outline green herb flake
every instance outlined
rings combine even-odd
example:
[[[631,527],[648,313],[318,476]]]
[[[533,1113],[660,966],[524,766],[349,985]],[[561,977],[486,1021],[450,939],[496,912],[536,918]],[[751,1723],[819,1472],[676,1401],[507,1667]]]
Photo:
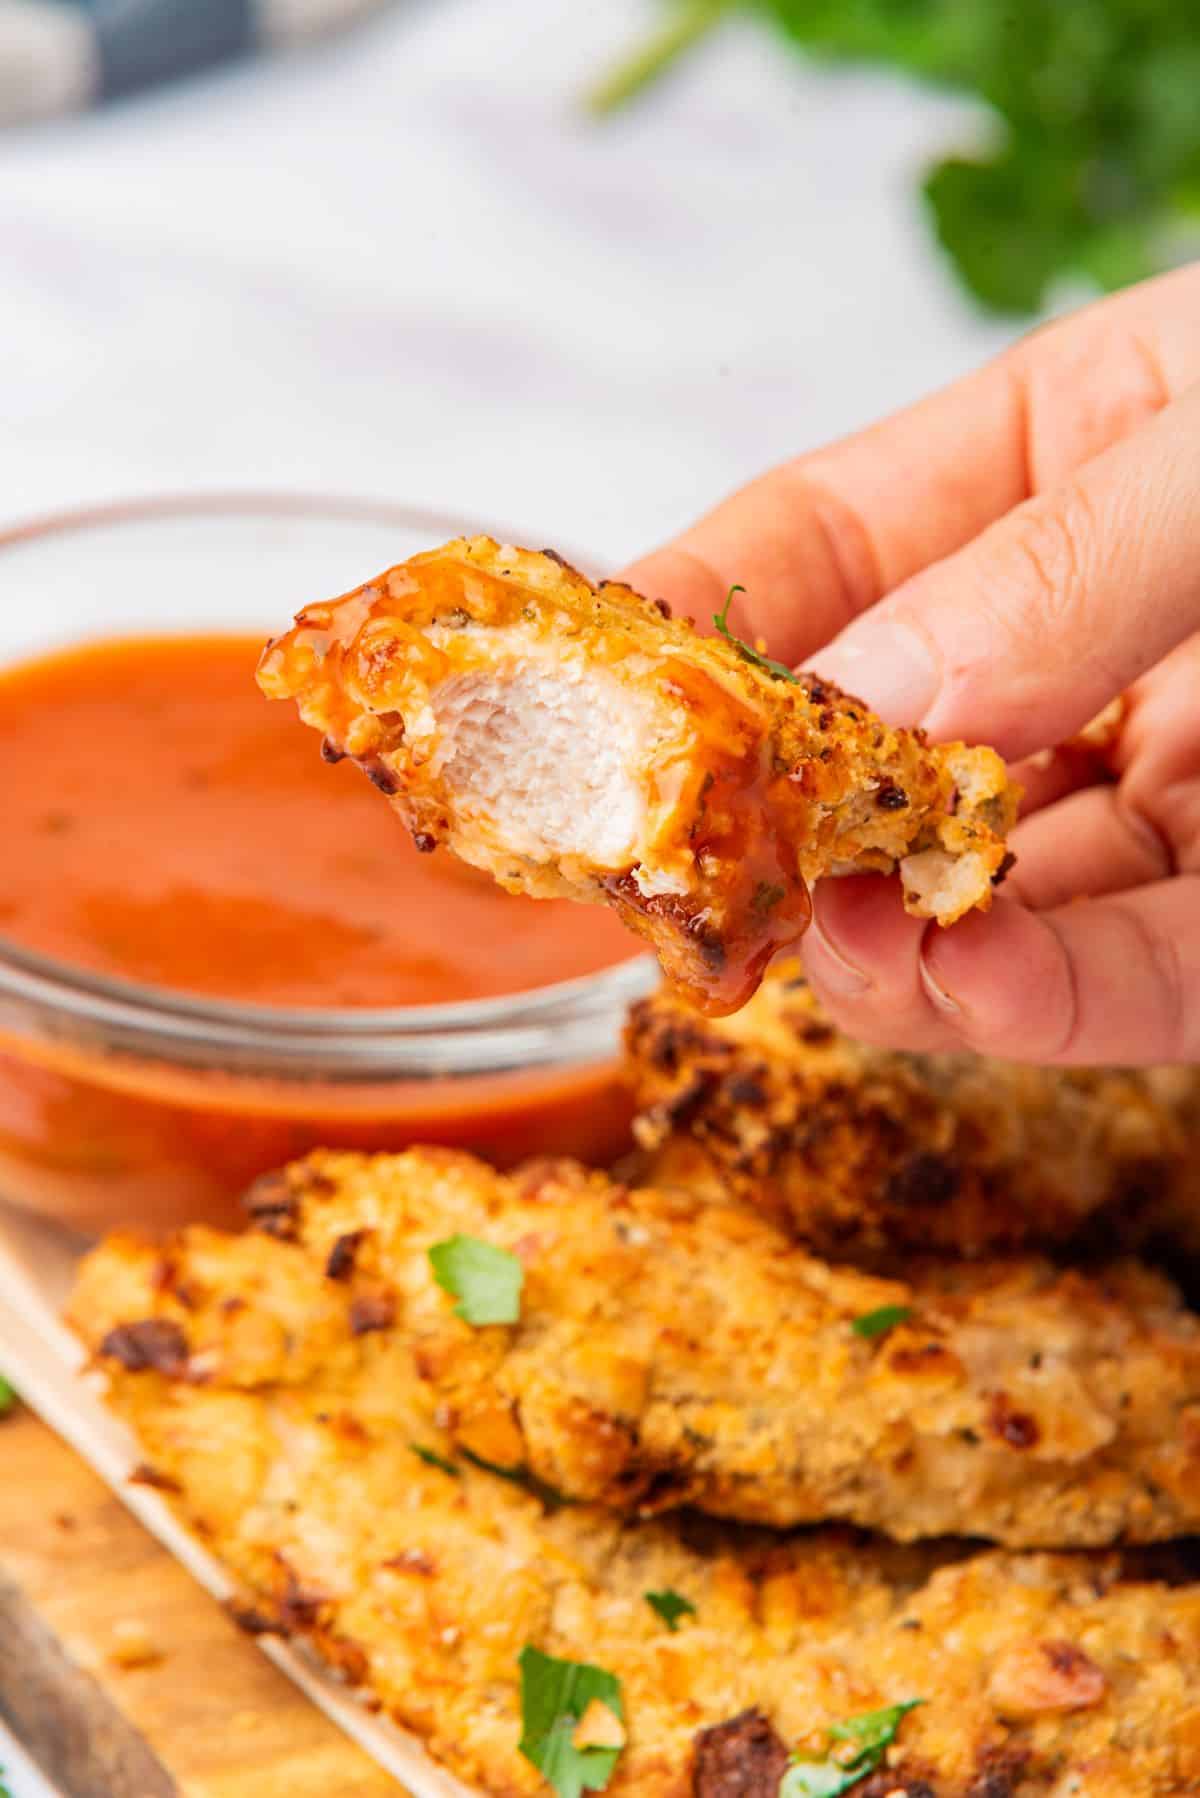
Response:
[[[461,1477],[461,1470],[451,1461],[443,1457],[434,1451],[418,1443],[409,1443],[410,1451],[425,1464],[455,1478]]]
[[[478,1469],[500,1478],[528,1492],[542,1503],[546,1510],[551,1511],[570,1506],[575,1502],[542,1480],[526,1466],[515,1466],[507,1467],[487,1460],[468,1449],[462,1448],[460,1452],[465,1460]]]
[[[873,1340],[886,1334],[894,1328],[910,1319],[913,1313],[911,1307],[900,1305],[887,1305],[856,1317],[852,1320],[851,1327],[855,1334],[867,1340]]]
[[[470,1235],[457,1234],[430,1247],[428,1255],[437,1284],[457,1300],[455,1314],[471,1325],[512,1324],[519,1319],[524,1270],[518,1256]]]
[[[728,612],[734,594],[747,591],[744,586],[736,584],[729,589],[722,612],[713,614],[713,623],[718,633],[730,643],[742,659],[766,672],[771,678],[799,685],[799,677],[785,665],[767,657],[735,635],[728,627]]]
[[[773,884],[762,880],[755,887],[751,901],[751,909],[756,916],[761,918],[766,916],[779,905],[786,896],[786,888],[781,884]]]
[[[531,1645],[525,1645],[518,1658],[521,1680],[522,1734],[518,1750],[548,1781],[560,1798],[580,1798],[583,1791],[601,1791],[608,1785],[622,1750],[621,1746],[576,1746],[575,1737],[581,1721],[595,1703],[606,1708],[615,1719],[614,1734],[623,1734],[624,1708],[619,1679],[598,1666],[551,1657]]]
[[[833,1723],[828,1730],[829,1746],[823,1760],[807,1760],[794,1757],[779,1786],[779,1798],[838,1798],[882,1765],[887,1748],[893,1744],[904,1717],[926,1700],[916,1699]]]
[[[666,1624],[669,1630],[673,1633],[678,1629],[679,1619],[685,1615],[696,1615],[696,1606],[689,1600],[670,1588],[659,1591],[646,1591],[643,1596],[648,1605]]]
[[[605,116],[623,107],[652,85],[693,46],[701,42],[723,15],[731,10],[733,0],[678,0],[671,14],[657,33],[644,45],[596,84],[588,96],[588,107],[599,116]]]
[[[2,1768],[0,1771],[0,1798],[13,1798],[6,1781],[6,1777]]]
[[[12,1411],[17,1401],[16,1391],[4,1376],[0,1374],[0,1418]],[[0,1798],[2,1798],[4,1793],[0,1792]]]

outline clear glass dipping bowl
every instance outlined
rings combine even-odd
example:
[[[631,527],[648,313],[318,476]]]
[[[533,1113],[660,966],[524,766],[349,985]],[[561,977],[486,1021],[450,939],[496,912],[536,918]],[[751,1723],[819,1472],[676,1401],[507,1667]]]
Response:
[[[167,1227],[189,1218],[228,1222],[239,1215],[238,1198],[254,1177],[319,1144],[381,1151],[424,1140],[467,1146],[505,1164],[535,1153],[606,1159],[625,1147],[629,1110],[614,1065],[625,1008],[655,985],[654,963],[640,955],[599,974],[503,998],[392,1010],[285,1010],[219,1002],[108,979],[33,955],[0,938],[0,1199],[91,1231],[118,1225]],[[378,503],[248,496],[145,502],[70,515],[23,527],[0,538],[0,664],[11,664],[90,637],[232,630],[268,631],[310,598],[336,593],[376,570],[470,528],[460,519]]]

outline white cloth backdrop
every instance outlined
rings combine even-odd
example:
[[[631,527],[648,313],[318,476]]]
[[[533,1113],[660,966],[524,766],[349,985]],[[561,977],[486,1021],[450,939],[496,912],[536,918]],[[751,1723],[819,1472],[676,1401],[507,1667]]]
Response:
[[[400,0],[396,10],[317,50],[220,74],[101,114],[0,137],[0,520],[84,500],[180,487],[285,486],[393,496],[506,518],[617,557],[643,548],[767,462],[864,421],[975,363],[1009,334],[972,313],[930,246],[919,215],[915,176],[932,149],[971,131],[966,109],[875,76],[811,73],[782,44],[749,26],[730,28],[642,107],[600,130],[577,107],[585,83],[658,15],[652,0]]]
[[[876,76],[815,73],[753,27],[730,27],[644,105],[602,129],[582,117],[578,99],[589,80],[658,16],[651,0],[404,0],[384,18],[309,54],[249,65],[100,114],[0,137],[0,523],[83,502],[177,489],[290,488],[391,497],[504,519],[616,560],[648,546],[770,461],[859,424],[963,370],[1007,341],[1009,329],[975,315],[929,245],[915,192],[918,169],[934,150],[975,127],[965,108]],[[0,1735],[0,1758],[17,1798],[37,1793]]]

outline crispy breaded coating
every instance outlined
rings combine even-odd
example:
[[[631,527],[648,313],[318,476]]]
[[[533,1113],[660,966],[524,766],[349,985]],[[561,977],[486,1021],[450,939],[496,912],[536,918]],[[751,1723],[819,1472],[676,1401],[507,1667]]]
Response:
[[[722,1516],[780,1526],[834,1519],[882,1529],[898,1540],[966,1532],[1015,1546],[1089,1546],[1163,1539],[1200,1526],[1200,1325],[1165,1279],[1128,1262],[1090,1278],[1036,1260],[928,1265],[893,1281],[816,1261],[747,1209],[675,1190],[630,1190],[572,1164],[545,1164],[505,1177],[465,1154],[428,1150],[373,1158],[325,1152],[298,1164],[254,1202],[264,1226],[302,1246],[304,1261],[283,1285],[275,1241],[263,1233],[233,1243],[194,1232],[177,1248],[187,1299],[169,1291],[154,1313],[182,1332],[189,1366],[217,1352],[224,1379],[251,1387],[264,1377],[290,1384],[337,1364],[363,1330],[394,1335],[401,1358],[411,1344],[429,1412],[462,1448],[500,1467],[524,1469],[570,1498],[646,1514],[687,1505]],[[513,1252],[525,1270],[518,1323],[474,1328],[434,1280],[428,1248],[458,1234]],[[239,1333],[205,1303],[208,1258],[262,1266],[262,1288]]]
[[[930,748],[921,733],[891,729],[855,700],[809,674],[774,673],[745,646],[701,636],[625,586],[592,584],[550,552],[534,553],[478,537],[415,557],[338,600],[309,606],[263,656],[258,679],[270,697],[297,699],[304,720],[322,732],[330,758],[353,757],[390,798],[421,848],[442,843],[513,891],[609,903],[653,945],[671,981],[712,1013],[733,1011],[748,998],[775,950],[799,937],[810,917],[808,888],[820,875],[899,868],[908,909],[947,925],[973,907],[986,908],[1009,862],[1003,836],[1014,820],[1017,796],[996,753],[955,743]]]
[[[517,1657],[525,1645],[604,1667],[622,1682],[626,1742],[608,1789],[617,1798],[774,1798],[789,1750],[824,1756],[833,1723],[917,1698],[880,1770],[852,1788],[862,1798],[1181,1798],[1200,1789],[1200,1586],[1130,1581],[1116,1556],[974,1554],[941,1546],[909,1551],[833,1530],[776,1538],[692,1519],[633,1523],[585,1506],[546,1511],[536,1498],[471,1465],[432,1421],[410,1344],[398,1327],[346,1328],[358,1276],[328,1278],[313,1253],[318,1235],[307,1216],[293,1216],[296,1242],[258,1234],[235,1240],[197,1229],[164,1249],[117,1238],[91,1256],[72,1304],[73,1321],[109,1373],[111,1402],[135,1429],[158,1482],[245,1587],[247,1624],[305,1638],[400,1722],[419,1733],[442,1763],[499,1798],[526,1798],[549,1789],[517,1749],[521,1726]],[[672,1633],[644,1596],[666,1590],[695,1606]],[[381,1311],[376,1258],[366,1254],[371,1283],[357,1296]],[[417,1458],[413,1446],[445,1458],[453,1473]],[[282,1193],[273,1213],[278,1231],[290,1228]]]
[[[794,961],[772,968],[752,1002],[732,1018],[709,1022],[664,990],[633,1008],[626,1031],[627,1073],[637,1101],[638,1178],[649,1184],[680,1184],[737,1198],[764,1211],[821,1254],[886,1269],[913,1252],[945,1252],[973,1257],[1033,1244],[1082,1246],[1111,1254],[1169,1236],[1194,1255],[1200,1251],[1200,1069],[1180,1067],[1152,1069],[1056,1069],[997,1062],[968,1054],[904,1054],[861,1044],[845,1037],[825,1015]]]

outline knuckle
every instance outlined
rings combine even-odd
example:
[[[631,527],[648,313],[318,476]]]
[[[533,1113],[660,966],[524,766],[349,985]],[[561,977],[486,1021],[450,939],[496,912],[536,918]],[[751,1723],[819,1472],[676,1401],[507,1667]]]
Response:
[[[1153,330],[1142,317],[1131,318],[1120,304],[1103,305],[1043,328],[1011,352],[1015,375],[1023,390],[1027,431],[1027,468],[1031,491],[1046,490],[1087,461],[1139,428],[1169,403],[1172,395]]]
[[[1086,608],[1096,522],[1089,497],[1077,483],[1070,483],[1057,491],[1052,499],[1031,502],[1014,514],[1004,547],[1009,567],[1001,584],[1008,587],[1010,600],[1015,603],[1015,620],[1036,632],[1049,627],[1057,635],[1063,626],[1076,623]]]
[[[1113,914],[1125,939],[1124,952],[1128,957],[1126,965],[1145,978],[1145,1015],[1152,1020],[1154,1059],[1165,1062],[1188,1060],[1189,1012],[1183,963],[1179,944],[1170,932],[1157,927],[1137,903],[1118,900],[1113,903]]]
[[[981,604],[1000,643],[1003,660],[1037,686],[1044,680],[1056,683],[1064,672],[1085,663],[1105,675],[1103,634],[1093,627],[1099,622],[1097,588],[1103,552],[1103,523],[1088,487],[1073,478],[1046,498],[1029,501],[1000,526],[979,571]]]
[[[808,557],[825,576],[824,583],[836,607],[835,629],[841,629],[860,613],[876,603],[885,589],[879,553],[864,516],[822,480],[817,469],[798,461],[788,472],[793,485],[792,504],[798,506],[808,525]]]

